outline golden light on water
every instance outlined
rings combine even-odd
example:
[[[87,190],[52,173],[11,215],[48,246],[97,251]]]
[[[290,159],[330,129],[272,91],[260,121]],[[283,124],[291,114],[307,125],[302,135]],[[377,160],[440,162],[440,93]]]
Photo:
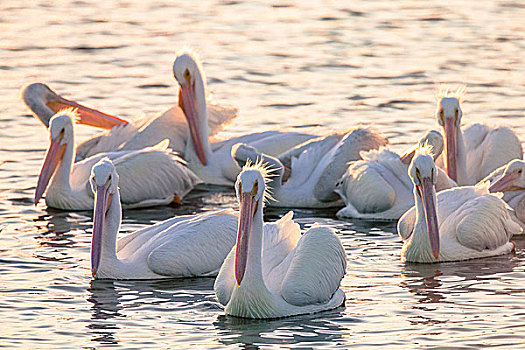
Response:
[[[177,102],[178,90],[172,75],[174,53],[184,46],[193,47],[203,57],[209,88],[218,102],[239,107],[239,117],[220,135],[226,137],[265,130],[302,127],[302,131],[344,130],[359,124],[372,125],[389,137],[394,151],[403,149],[430,128],[435,128],[435,92],[443,82],[453,88],[467,84],[467,95],[463,105],[464,121],[509,125],[524,139],[525,72],[523,23],[525,8],[518,2],[507,1],[419,2],[366,1],[348,2],[327,1],[251,2],[223,1],[38,1],[27,3],[9,0],[0,2],[0,92],[0,161],[0,214],[1,240],[0,317],[4,339],[13,348],[56,348],[117,346],[131,348],[192,346],[202,348],[257,345],[312,347],[316,348],[359,344],[364,347],[464,346],[522,345],[524,240],[518,237],[516,255],[438,266],[406,266],[399,262],[400,241],[392,224],[340,221],[330,211],[296,211],[302,226],[318,221],[338,229],[348,257],[348,272],[342,284],[347,297],[346,308],[324,315],[269,322],[243,322],[224,317],[213,298],[213,279],[154,282],[92,282],[90,276],[91,212],[72,213],[49,210],[41,203],[36,207],[30,203],[49,136],[21,102],[18,95],[23,84],[44,81],[64,96],[130,120],[167,109]],[[126,233],[169,217],[236,205],[232,193],[217,193],[192,199],[186,207],[125,211],[122,231]],[[78,140],[94,134],[90,127],[78,127]],[[272,220],[285,213],[276,209],[268,213]]]

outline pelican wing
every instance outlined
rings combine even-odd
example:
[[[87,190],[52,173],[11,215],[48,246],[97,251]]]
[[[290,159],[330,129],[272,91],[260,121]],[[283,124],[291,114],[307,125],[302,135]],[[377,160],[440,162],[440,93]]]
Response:
[[[154,145],[165,139],[169,139],[169,148],[176,152],[180,153],[184,152],[188,134],[188,126],[182,111],[177,105],[163,112],[161,112],[148,117],[144,117],[137,120],[133,123],[136,129],[136,133],[124,141],[119,149],[122,150],[137,150]]]
[[[314,187],[314,196],[322,201],[332,201],[338,198],[334,192],[337,182],[343,175],[347,169],[349,162],[361,159],[361,152],[379,148],[386,145],[387,141],[383,136],[377,133],[372,128],[355,128],[345,134],[342,138],[323,160],[324,165],[321,170],[318,180]]]
[[[224,106],[215,104],[208,101],[207,104],[207,116],[208,122],[209,136],[213,136],[219,132],[234,119],[237,117],[238,110],[234,107],[230,106]]]
[[[177,105],[165,111],[149,117],[141,118],[134,123],[137,130],[137,134],[127,140],[122,147],[123,150],[130,150],[144,148],[167,138],[170,142],[169,147],[173,150],[180,153],[184,152],[188,138],[189,130],[187,122],[183,112]],[[209,134],[212,135],[218,132],[229,122],[236,117],[237,110],[232,107],[224,107],[208,103],[208,120]]]
[[[465,143],[468,151],[467,156],[467,169],[474,169],[473,174],[473,180],[476,182],[486,177],[497,168],[506,164],[513,159],[523,159],[521,143],[516,135],[510,128],[506,127],[489,128],[488,126],[480,124],[474,124],[465,129],[464,133]]]
[[[345,193],[344,197],[347,204],[351,204],[359,213],[367,213],[384,211],[390,208],[394,205],[396,194],[395,189],[391,186],[392,180],[388,181],[385,177],[385,172],[391,171],[380,163],[373,161],[357,161],[352,163],[343,177],[340,192]],[[399,156],[397,160],[400,164]]]
[[[112,152],[120,150],[136,150],[151,146],[167,138],[170,142],[169,147],[176,152],[184,152],[188,134],[188,126],[184,115],[178,106],[174,106],[166,111],[138,119],[132,123],[122,126],[115,127],[110,130],[101,133],[81,143],[77,148],[77,156],[76,160],[81,160],[93,155],[104,152]],[[237,113],[236,109],[232,107],[224,107],[212,104],[208,104],[208,122],[210,135],[217,133],[229,122],[236,117]]]
[[[402,215],[398,222],[397,227],[398,234],[403,241],[408,240],[412,234],[415,226],[416,216],[416,211],[414,205]]]
[[[489,182],[491,184],[500,178],[503,174],[507,165],[506,163],[505,165],[503,165],[493,171],[487,176],[478,182],[478,184],[481,184],[485,182]]]
[[[324,303],[330,300],[333,295],[337,290],[346,271],[346,265],[345,252],[341,242],[333,230],[327,227],[321,226],[315,226],[303,234],[296,248],[289,254],[292,255],[290,264],[282,282],[281,293],[282,297],[290,304],[301,306],[319,303]]]
[[[488,188],[488,184],[483,184],[479,186],[465,186],[448,189],[437,193],[438,222],[440,226],[443,222],[449,218],[466,203],[478,197],[489,193]]]
[[[213,152],[225,151],[229,154],[232,147],[238,143],[244,143],[256,148],[259,152],[270,155],[276,156],[301,143],[309,139],[317,137],[317,136],[295,132],[265,131],[266,132],[255,133],[244,135],[226,140],[214,142],[211,145]]]
[[[463,128],[462,132],[467,150],[471,150],[475,149],[481,145],[489,132],[490,128],[487,125],[476,123]]]
[[[136,126],[130,123],[122,126],[116,126],[109,130],[100,133],[84,141],[77,145],[75,162],[77,162],[88,158],[99,153],[112,152],[118,151],[126,142],[126,141],[132,139],[138,132]]]
[[[448,176],[444,170],[438,167],[436,167],[437,173],[436,179],[436,183],[435,187],[437,192],[447,189],[455,187],[457,187],[457,183]]]
[[[171,218],[143,228],[120,238],[117,242],[117,253],[119,254],[119,258],[123,258],[136,251],[150,239],[157,234],[168,229],[172,226],[181,221],[188,220],[193,218],[197,215],[183,215]],[[234,211],[227,210],[231,213]]]
[[[296,147],[280,157],[282,162],[290,162],[293,174],[283,186],[288,188],[299,187],[315,176],[316,172],[321,176],[321,172],[330,162],[333,157],[334,149],[340,139],[339,135],[334,134],[325,137],[321,137],[305,142],[301,145]],[[335,189],[335,181],[333,186]]]
[[[221,305],[227,305],[231,297],[235,283],[235,277],[234,272],[235,260],[236,246],[233,247],[228,254],[221,267],[214,284],[214,289],[217,299]]]
[[[507,243],[513,234],[519,234],[522,228],[512,220],[507,210],[507,206],[498,196],[491,194],[486,194],[475,198],[467,202],[460,207],[449,220],[449,224],[444,229],[456,227],[457,240],[464,246],[479,251],[487,249],[492,250],[497,248]]]
[[[286,258],[290,252],[296,247],[301,237],[300,228],[298,224],[293,221],[293,211],[290,211],[276,222],[270,223],[265,223],[264,228],[263,245],[262,258],[263,276],[268,285],[270,290],[272,290],[272,280],[271,276],[275,274],[275,268],[279,266]]]
[[[154,272],[160,275],[166,276],[189,277],[194,276],[215,275],[219,270],[228,253],[235,243],[237,228],[237,216],[223,212],[216,212],[197,216],[191,219],[178,222],[167,230],[163,231],[155,236],[155,245],[147,259],[149,268]]]
[[[279,155],[279,160],[284,164],[290,166],[293,158],[299,158],[303,152],[309,149],[323,149],[327,151],[333,147],[344,137],[345,133],[333,133],[328,135],[324,136],[317,137],[309,139]]]
[[[143,150],[126,152],[119,157],[113,160],[119,177],[119,186],[121,190],[122,203],[131,207],[137,207],[147,205],[154,205],[157,200],[159,204],[168,203],[177,195],[180,199],[186,195],[200,180],[184,165],[184,161],[175,154],[167,150],[168,142],[165,140],[157,145]]]

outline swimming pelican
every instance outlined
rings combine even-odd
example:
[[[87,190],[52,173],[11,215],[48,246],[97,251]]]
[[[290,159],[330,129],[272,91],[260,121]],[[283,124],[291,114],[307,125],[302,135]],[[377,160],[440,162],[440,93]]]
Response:
[[[346,170],[348,162],[361,159],[360,152],[376,149],[387,144],[387,139],[370,128],[357,128],[346,133],[334,134],[310,140],[282,155],[281,160],[261,153],[254,148],[244,144],[237,144],[232,149],[232,155],[241,166],[249,162],[254,163],[259,160],[271,167],[273,172],[269,185],[271,193],[271,197],[268,202],[269,206],[280,207],[323,208],[328,207],[341,206],[341,199],[334,191],[336,184]]]
[[[177,55],[173,68],[174,77],[180,85],[179,103],[188,122],[189,128],[189,137],[192,141],[187,143],[183,158],[188,162],[188,166],[204,183],[220,185],[232,185],[241,169],[237,165],[231,155],[231,147],[238,143],[246,143],[263,153],[275,156],[280,154],[295,146],[317,136],[293,132],[269,131],[249,134],[210,144],[207,123],[208,113],[205,101],[206,89],[206,80],[202,66],[198,58],[191,50],[183,49]]]
[[[410,262],[428,263],[465,260],[500,255],[511,252],[515,246],[510,240],[512,235],[521,233],[521,227],[513,221],[507,211],[508,206],[498,195],[488,193],[488,183],[477,186],[458,187],[442,191],[436,195],[434,187],[436,183],[436,169],[430,147],[422,147],[416,152],[409,169],[409,173],[414,185],[415,207],[407,211],[400,219],[398,223],[398,232],[403,241],[402,256],[403,260]]]
[[[462,112],[461,104],[465,91],[464,87],[453,93],[445,89],[441,90],[438,96],[438,105],[436,111],[436,117],[439,124],[442,128],[445,141],[445,148],[441,157],[437,160],[436,164],[444,168],[448,176],[461,185],[473,185],[488,175],[494,170],[514,159],[523,159],[521,143],[515,133],[509,127],[492,127],[482,124],[472,124],[462,132],[461,125]]]
[[[81,143],[77,147],[75,161],[79,161],[99,153],[123,150],[136,150],[155,145],[166,138],[170,141],[169,148],[179,153],[184,152],[186,145],[188,133],[188,126],[181,110],[177,105],[163,112],[129,122],[122,119],[64,98],[58,94],[46,85],[41,83],[34,83],[23,87],[20,94],[23,101],[36,117],[47,127],[52,116],[65,108],[75,108],[77,112],[76,123],[94,126],[111,130],[104,131]],[[212,135],[220,131],[222,127],[236,117],[237,111],[234,107],[220,106],[207,99],[208,117],[208,125]]]
[[[408,209],[414,205],[413,184],[408,173],[410,163],[418,146],[428,144],[432,149],[435,156],[440,155],[443,148],[443,137],[439,132],[431,130],[422,137],[416,146],[411,148],[401,156],[385,148],[376,151],[362,152],[363,159],[350,164],[337,186],[336,191],[344,200],[346,207],[337,212],[337,216],[373,220],[398,220]],[[437,172],[436,188],[437,192],[457,185],[450,179],[442,169],[436,168]]]
[[[345,252],[341,242],[331,228],[315,225],[301,236],[299,225],[292,221],[293,211],[274,223],[263,224],[263,208],[266,191],[267,171],[260,163],[253,166],[246,166],[240,174],[235,186],[240,205],[237,244],[233,247],[221,268],[215,283],[214,289],[219,302],[224,305],[226,314],[239,317],[263,319],[313,313],[333,309],[343,305],[345,298],[344,292],[338,288],[346,270]]]
[[[507,164],[499,168],[481,182],[490,182],[489,192],[493,193],[498,192],[503,192],[503,199],[513,210],[509,212],[513,218],[517,222],[525,229],[525,161],[516,159],[511,161]]]
[[[237,227],[237,217],[232,210],[226,210],[196,215],[176,217],[139,230],[116,241],[121,221],[121,207],[120,194],[118,189],[119,181],[118,171],[109,159],[103,158],[92,169],[90,181],[95,198],[91,254],[92,276],[98,279],[150,279],[173,278],[216,275],[222,263],[234,244]]]
[[[51,207],[67,210],[88,210],[93,208],[93,197],[88,183],[91,167],[102,158],[107,157],[113,161],[121,178],[120,185],[124,205],[129,208],[133,208],[167,204],[173,201],[179,202],[200,180],[188,169],[184,165],[184,161],[167,149],[168,141],[166,140],[153,147],[135,151],[125,151],[99,154],[73,164],[74,144],[74,131],[73,126],[74,110],[63,110],[50,119],[50,142],[38,181],[35,196],[35,205],[40,200],[51,178],[51,183],[47,191],[46,204]]]

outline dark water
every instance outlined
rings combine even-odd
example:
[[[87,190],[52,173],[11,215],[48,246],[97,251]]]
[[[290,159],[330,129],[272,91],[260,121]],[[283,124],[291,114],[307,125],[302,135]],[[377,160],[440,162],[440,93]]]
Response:
[[[517,1],[464,1],[452,4],[439,1],[360,1],[350,2],[298,1],[251,2],[225,1],[178,2],[158,1],[42,1],[26,2],[3,0],[0,4],[0,163],[0,236],[0,347],[37,348],[133,348],[218,347],[383,348],[447,347],[476,349],[487,346],[523,347],[525,310],[525,239],[517,238],[517,254],[466,262],[431,265],[401,265],[399,240],[393,223],[346,222],[335,219],[334,211],[296,210],[296,217],[304,228],[318,221],[336,228],[347,250],[348,270],[342,285],[348,299],[345,307],[323,314],[272,321],[251,321],[225,317],[214,298],[211,279],[138,282],[103,282],[91,280],[89,266],[91,212],[57,212],[31,203],[48,136],[43,127],[25,110],[18,98],[18,89],[27,82],[44,81],[66,96],[120,116],[132,119],[173,106],[177,92],[171,71],[175,51],[188,44],[203,56],[209,84],[217,101],[240,107],[240,117],[223,133],[225,137],[246,132],[305,125],[320,132],[349,128],[359,123],[374,125],[391,139],[394,149],[402,149],[436,123],[432,117],[438,83],[468,84],[468,95],[463,106],[464,120],[510,125],[524,138],[525,73],[524,4]],[[233,192],[195,191],[182,206],[125,212],[122,231],[128,232],[171,216],[236,206]],[[269,209],[265,218],[272,221],[286,212]],[[78,128],[79,140],[95,132],[88,128]]]

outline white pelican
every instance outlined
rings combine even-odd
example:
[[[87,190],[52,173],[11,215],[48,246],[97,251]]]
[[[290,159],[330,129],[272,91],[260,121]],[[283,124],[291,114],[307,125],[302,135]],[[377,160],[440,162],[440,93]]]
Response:
[[[63,110],[53,117],[50,122],[50,142],[38,181],[35,196],[35,205],[40,200],[51,178],[51,183],[47,191],[46,204],[51,207],[67,210],[88,210],[93,208],[93,198],[88,182],[92,166],[102,158],[107,157],[114,161],[121,178],[120,186],[125,207],[143,207],[166,204],[175,201],[180,201],[200,180],[188,169],[184,165],[184,161],[167,149],[168,141],[166,140],[153,147],[135,151],[124,151],[99,154],[73,164],[74,147],[74,133],[73,126],[74,110]]]
[[[511,161],[507,164],[499,168],[481,182],[489,182],[490,184],[489,191],[493,193],[496,192],[504,192],[503,200],[508,203],[513,210],[510,213],[513,218],[525,229],[525,161],[516,159]]]
[[[105,157],[92,168],[90,181],[95,197],[91,254],[92,276],[98,279],[150,279],[173,278],[216,275],[222,263],[234,244],[237,227],[237,216],[230,210],[189,216],[175,217],[137,231],[124,237],[117,241],[117,236],[121,222],[121,206],[119,189],[119,176],[111,161]]]
[[[188,122],[190,142],[187,143],[184,158],[188,163],[188,167],[198,175],[202,181],[209,184],[224,185],[233,185],[240,170],[231,155],[231,147],[238,143],[245,143],[254,147],[263,153],[275,156],[280,154],[295,146],[317,136],[293,132],[268,131],[244,135],[223,141],[210,144],[207,122],[208,117],[207,106],[205,102],[206,90],[206,81],[200,61],[192,51],[185,49],[178,52],[173,68],[174,77],[180,85],[179,103]]]
[[[433,130],[426,133],[415,147],[411,148],[402,156],[383,148],[378,151],[362,152],[363,159],[352,163],[337,185],[336,191],[344,200],[346,207],[337,212],[337,216],[373,220],[398,220],[408,209],[414,205],[413,184],[408,173],[408,169],[415,152],[417,146],[427,144],[431,146],[435,156],[441,154],[443,147],[443,136],[438,132]],[[457,185],[450,179],[442,169],[437,168],[436,190],[440,191]]]
[[[282,160],[260,153],[254,148],[244,144],[235,145],[232,149],[232,155],[239,164],[255,163],[259,160],[269,165],[272,170],[272,178],[269,184],[271,195],[268,204],[275,207],[288,207],[321,208],[337,206],[341,206],[341,199],[334,191],[336,184],[346,170],[348,162],[361,159],[360,152],[376,149],[387,144],[386,138],[369,128],[358,128],[345,133],[331,135],[310,140],[282,155]]]
[[[104,131],[81,143],[77,147],[75,160],[79,161],[96,154],[104,152],[110,152],[120,150],[136,150],[155,145],[167,138],[170,142],[169,148],[179,153],[184,152],[186,145],[188,133],[188,126],[180,108],[175,106],[163,112],[129,122],[122,119],[66,99],[59,95],[45,84],[35,83],[22,87],[21,92],[21,99],[32,112],[45,126],[49,128],[49,121],[54,114],[65,108],[75,108],[77,112],[77,123],[85,124],[111,130]],[[237,112],[235,108],[216,105],[211,100],[207,100],[208,116],[208,125],[212,135],[219,132],[223,126],[236,117]]]
[[[515,133],[509,127],[492,127],[482,124],[472,124],[462,132],[461,125],[462,112],[460,104],[466,89],[461,87],[456,93],[449,93],[447,89],[442,89],[438,96],[438,103],[436,111],[436,117],[439,124],[442,128],[445,141],[445,147],[442,157],[438,158],[437,165],[444,168],[450,178],[456,181],[458,185],[473,185],[488,175],[494,170],[514,159],[523,159],[521,143]]]
[[[240,207],[237,242],[224,262],[213,287],[219,302],[225,306],[225,314],[248,318],[274,318],[313,313],[336,308],[342,305],[345,299],[344,292],[338,288],[346,270],[345,252],[341,242],[331,228],[316,225],[301,235],[299,226],[292,221],[293,211],[274,223],[263,224],[263,209],[267,178],[266,171],[260,164],[244,167],[235,185]]]
[[[507,210],[508,206],[498,195],[488,193],[488,184],[466,187],[458,187],[442,191],[436,195],[434,187],[436,182],[436,167],[429,147],[423,147],[416,152],[409,169],[409,173],[414,185],[415,207],[407,211],[400,219],[398,223],[398,232],[403,241],[402,256],[403,260],[410,262],[428,263],[465,260],[505,254],[511,252],[515,246],[510,240],[512,235],[521,233],[521,227],[512,220]]]

